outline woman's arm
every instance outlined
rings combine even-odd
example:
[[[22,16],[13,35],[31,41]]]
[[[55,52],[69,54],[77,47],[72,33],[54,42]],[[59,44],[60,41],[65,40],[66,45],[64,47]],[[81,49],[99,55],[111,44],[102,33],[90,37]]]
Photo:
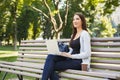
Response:
[[[85,31],[81,33],[80,38],[80,43],[81,47],[80,50],[80,54],[75,54],[71,55],[71,58],[76,59],[82,59],[87,58],[91,56],[91,47],[90,36],[88,32],[86,31]]]

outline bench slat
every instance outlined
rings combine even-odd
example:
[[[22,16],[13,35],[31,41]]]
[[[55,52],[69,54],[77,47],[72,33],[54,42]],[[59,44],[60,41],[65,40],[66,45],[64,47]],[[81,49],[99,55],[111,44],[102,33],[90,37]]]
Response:
[[[48,54],[48,51],[21,51],[17,52],[20,53],[24,54],[22,53],[27,54],[41,54],[39,55],[44,54],[42,55],[47,54]]]
[[[21,43],[45,43],[45,40],[22,40]]]
[[[116,37],[108,38],[100,38],[96,37],[98,38],[92,38],[91,41],[94,42],[95,41],[99,42],[112,41],[119,41],[120,43],[120,37]]]
[[[92,42],[91,45],[94,46],[107,46],[112,47],[110,46],[114,47],[112,46],[116,47],[120,47],[120,42],[114,42],[116,43],[112,42],[107,42],[109,43],[105,42]]]
[[[84,80],[108,80],[106,79],[98,78],[96,77],[84,76],[72,74],[66,73],[61,73],[60,76],[70,78],[74,79],[78,79],[79,80],[79,79]]]
[[[38,69],[29,68],[25,67],[17,66],[12,65],[0,64],[0,68],[9,68],[7,69],[11,68],[15,70],[25,71],[30,72],[40,73],[42,70]]]
[[[107,64],[97,63],[91,63],[91,67],[94,68],[103,69],[107,69],[108,71],[108,69],[112,70],[116,70],[120,71],[120,65],[111,64]]]
[[[97,72],[100,73],[98,72],[102,73],[100,72],[104,73],[105,72],[106,73],[113,74],[113,73],[117,75],[118,77],[120,75],[120,71],[109,70],[101,69],[97,69],[91,68],[92,73],[93,72]]]
[[[108,53],[103,52],[97,53],[99,52],[94,52],[93,54],[92,52],[92,57],[96,57],[109,58],[119,58],[120,60],[120,54],[118,53],[110,53],[112,52]]]
[[[92,48],[92,51],[95,52],[120,52],[120,48]]]
[[[25,54],[23,55],[19,55],[18,58],[21,57],[23,57],[21,58],[22,60],[24,56],[25,57],[29,56],[28,57],[28,58],[33,56],[36,56],[36,58],[45,59],[46,59],[47,55],[46,54],[42,55],[36,54],[37,55],[29,54]],[[33,58],[31,58],[31,59],[32,59]]]
[[[12,65],[24,67],[32,68],[39,69],[43,68],[44,64],[37,63],[33,63],[23,62],[15,61],[17,62],[10,62],[2,61],[0,62],[1,64]]]
[[[23,58],[29,58],[34,59],[32,58],[36,59],[34,58],[40,59],[41,56],[39,55],[19,55],[19,59],[20,57]]]
[[[37,60],[39,59],[36,60],[32,59],[24,59],[18,58],[17,60],[22,62],[26,62],[39,63],[44,63],[45,62],[44,58],[43,60],[41,59]]]
[[[19,47],[19,50],[39,50],[42,51],[40,50],[47,51],[47,48],[45,47]]]
[[[112,60],[108,59],[110,60],[98,59],[91,59],[91,62],[96,63],[105,63],[116,64],[120,64],[120,60],[116,60],[110,59]]]
[[[30,43],[28,44],[21,44],[21,46],[31,46],[33,47],[36,46],[34,47],[39,46],[37,47],[42,46],[43,46],[43,47],[47,45],[44,43],[36,43],[32,44],[34,43]]]
[[[118,75],[118,73],[116,73],[112,74],[105,71],[105,70],[100,72],[98,71],[94,72],[96,71],[88,71],[90,72],[76,70],[69,70],[71,69],[64,71],[72,74],[79,74],[83,75],[96,76],[96,77],[100,76],[104,78],[110,77],[111,78],[115,79]]]
[[[25,72],[12,70],[11,69],[1,68],[0,67],[0,71],[8,72],[21,75],[33,77],[37,78],[41,78],[41,75],[32,73]]]

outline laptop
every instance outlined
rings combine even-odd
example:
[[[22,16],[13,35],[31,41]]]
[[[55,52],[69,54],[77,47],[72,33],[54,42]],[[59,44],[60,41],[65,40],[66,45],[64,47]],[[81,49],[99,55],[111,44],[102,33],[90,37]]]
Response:
[[[60,55],[60,53],[57,40],[46,40],[47,50],[48,48],[48,54],[59,55]]]

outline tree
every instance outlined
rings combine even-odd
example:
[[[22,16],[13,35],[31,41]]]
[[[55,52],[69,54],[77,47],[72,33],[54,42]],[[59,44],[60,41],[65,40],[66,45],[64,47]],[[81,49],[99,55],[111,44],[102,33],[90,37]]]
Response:
[[[97,35],[98,31],[96,28],[98,28],[99,25],[99,31],[100,31],[104,30],[102,29],[103,27],[108,30],[110,27],[112,28],[110,24],[110,22],[108,22],[110,26],[108,27],[105,26],[109,26],[105,23],[103,23],[105,22],[101,20],[101,18],[102,16],[108,18],[105,16],[108,16],[114,11],[117,6],[119,6],[120,1],[118,0],[71,0],[69,3],[70,7],[69,5],[69,12],[72,13],[68,15],[69,20],[67,24],[66,29],[65,27],[63,34],[66,35],[62,37],[70,37],[71,32],[70,32],[72,30],[69,30],[69,32],[68,31],[68,27],[69,29],[72,25],[71,24],[72,19],[71,18],[73,14],[73,13],[78,12],[80,12],[85,15],[87,22],[88,30],[92,37],[98,37]],[[107,30],[106,33],[107,34],[114,35],[115,32],[113,28],[113,30],[110,34]],[[104,34],[99,33],[99,37],[101,35],[101,36]]]
[[[112,27],[112,25],[110,21],[110,18],[106,16],[101,16],[99,20],[95,22],[98,22],[94,25],[96,25],[96,28],[91,29],[95,32],[93,32],[93,37],[113,37],[114,35],[112,34],[115,34],[116,30],[116,29]]]
[[[21,40],[32,39],[36,39],[36,37],[38,37],[41,30],[40,25],[41,21],[40,20],[40,14],[39,16],[38,12],[35,11],[28,7],[29,6],[24,5],[23,6],[20,16],[17,21],[18,25],[18,39],[19,43]]]
[[[85,5],[82,7],[85,11],[84,15],[85,13],[87,17],[87,20],[89,28],[89,32],[90,32],[92,37],[99,37],[94,35],[99,35],[94,32],[98,32],[96,31],[96,27],[98,26],[99,23],[100,26],[99,31],[103,32],[102,31],[104,30],[102,28],[104,27],[106,29],[105,34],[110,34],[106,37],[110,37],[110,35],[113,36],[115,32],[115,31],[111,26],[110,21],[108,22],[109,24],[109,27],[105,27],[108,26],[108,24],[104,23],[106,22],[100,19],[104,16],[105,19],[105,17],[109,19],[109,18],[105,16],[108,16],[114,11],[117,6],[119,6],[120,1],[118,0],[106,0],[108,1],[102,0],[88,0],[84,3],[87,3],[82,5]],[[111,29],[111,33],[108,31],[106,31],[110,29],[109,28]],[[103,33],[102,33],[99,34],[103,37]]]
[[[46,0],[44,0],[42,4],[41,2],[42,8],[38,8],[32,7],[34,9],[39,12],[43,14],[43,16],[47,17],[43,19],[46,19],[46,22],[50,20],[53,25],[52,26],[53,28],[48,30],[52,30],[52,29],[55,30],[50,32],[54,32],[51,34],[55,34],[53,33],[58,31],[57,30],[54,26],[58,27],[56,28],[61,28],[58,26],[56,26],[61,24],[60,21],[59,17],[55,16],[59,14],[57,13],[61,11],[61,18],[63,22],[62,28],[59,30],[63,31],[62,35],[63,38],[70,37],[71,29],[71,27],[72,23],[71,25],[72,17],[73,13],[78,12],[78,11],[84,14],[86,17],[88,28],[89,33],[90,31],[91,36],[94,36],[95,33],[93,32],[96,32],[94,28],[97,28],[95,27],[99,25],[95,23],[98,23],[95,21],[100,20],[100,17],[98,19],[98,16],[103,16],[107,16],[112,13],[119,4],[119,2],[118,4],[119,0],[114,1],[114,0],[109,1],[99,0],[74,0],[70,1],[66,0],[64,1],[68,1],[68,9],[67,10],[69,9],[70,10],[66,13],[70,13],[66,16],[68,16],[67,18],[70,18],[65,20],[67,20],[65,24],[66,24],[68,25],[64,25],[64,21],[65,23],[64,19],[66,18],[63,17],[64,15],[62,15],[62,13],[64,14],[65,12],[65,10],[64,10],[66,6],[62,7],[62,9],[57,9],[57,6],[59,2],[60,4],[60,0],[58,0],[58,3],[53,0],[54,1],[47,1],[46,3]],[[103,27],[107,26],[108,25],[101,25],[101,29],[100,27],[101,31]],[[48,26],[46,25],[47,27],[44,29],[48,29]],[[64,3],[65,5],[67,4],[65,3]],[[49,11],[47,12],[46,10],[47,10]],[[65,28],[64,29],[64,30],[61,29]],[[69,29],[69,34],[68,32]],[[113,33],[114,35],[114,30]],[[101,34],[100,32],[100,34],[99,37]],[[44,8],[48,8],[46,9]]]
[[[7,7],[9,4],[8,5],[9,1],[7,2],[4,0],[0,2],[0,41],[1,41],[5,40],[6,36],[7,23],[8,24],[9,23],[9,19],[10,15],[9,11]]]
[[[19,41],[28,39],[34,39],[39,36],[40,33],[44,33],[43,36],[45,38],[50,39],[48,38],[53,38],[53,36],[57,38],[59,37],[64,38],[70,38],[70,37],[72,30],[72,18],[74,13],[76,12],[80,12],[84,14],[86,18],[88,27],[88,31],[90,32],[92,37],[96,37],[104,35],[102,34],[99,35],[96,33],[100,32],[100,31],[112,35],[114,34],[114,28],[113,30],[111,26],[109,23],[109,27],[108,27],[105,26],[108,26],[109,20],[108,23],[104,23],[106,22],[101,20],[101,17],[104,17],[103,18],[110,15],[120,3],[120,1],[118,0],[1,0],[0,3],[0,41],[2,41],[4,40],[8,42],[8,45],[10,40],[13,40],[15,46],[17,40],[18,39]],[[110,28],[112,33],[112,34],[107,30]],[[99,26],[99,31],[96,26]]]
[[[120,36],[120,24],[118,24],[117,29],[116,36]]]
[[[52,25],[53,34],[55,37],[56,38],[60,38],[59,34],[62,30],[64,27],[62,26],[66,26],[67,21],[68,9],[68,1],[69,0],[65,1],[65,9],[64,7],[65,12],[64,17],[65,15],[64,19],[62,19],[60,11],[62,10],[59,8],[60,2],[60,0],[55,0],[49,1],[43,0],[43,3],[46,8],[47,8],[49,13],[47,14],[40,9],[36,9],[38,8],[32,6],[32,8],[40,13],[42,13],[47,19],[51,21]],[[50,7],[51,6],[53,7]]]
[[[12,22],[11,26],[13,27],[13,36],[14,34],[13,39],[14,45],[14,49],[17,50],[17,25],[16,21],[17,15],[17,7],[18,3],[17,2],[19,1],[12,1],[10,7],[11,16]]]

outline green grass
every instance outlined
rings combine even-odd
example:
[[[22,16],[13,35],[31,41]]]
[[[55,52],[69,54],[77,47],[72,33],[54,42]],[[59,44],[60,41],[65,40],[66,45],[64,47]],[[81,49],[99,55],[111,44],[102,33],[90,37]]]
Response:
[[[12,62],[16,60],[17,56],[12,56],[14,57],[4,57],[0,58],[0,61],[5,61]]]
[[[11,54],[16,52],[18,51],[8,51],[0,50],[0,55],[7,54]]]
[[[17,51],[15,51],[13,46],[0,46],[0,58],[4,57],[15,56],[17,55]]]
[[[11,62],[16,60],[17,57],[15,56],[11,57],[2,57],[1,56],[0,61],[7,61]],[[5,80],[7,80],[11,78],[16,78],[16,75],[8,73]],[[5,72],[1,72],[0,74],[0,78],[2,78],[2,76],[3,76]]]
[[[18,76],[15,74],[8,73],[5,79],[6,80],[20,80],[16,77]],[[37,80],[35,78],[29,77],[24,76],[24,79],[22,80]],[[6,73],[3,72],[1,73],[0,74],[0,80],[1,80],[2,76]]]
[[[1,50],[8,51],[14,51],[14,47],[9,45],[10,46],[0,46],[0,52]]]
[[[15,49],[11,46],[0,46],[0,61],[7,61],[11,62],[16,61],[17,57],[16,55],[17,53],[18,52],[13,50]],[[6,80],[17,80],[18,79],[16,75],[11,73],[8,73],[5,79]],[[24,76],[25,80],[36,80],[33,78],[29,77],[25,77]],[[1,72],[0,75],[0,80],[1,80],[1,79],[5,72]]]

